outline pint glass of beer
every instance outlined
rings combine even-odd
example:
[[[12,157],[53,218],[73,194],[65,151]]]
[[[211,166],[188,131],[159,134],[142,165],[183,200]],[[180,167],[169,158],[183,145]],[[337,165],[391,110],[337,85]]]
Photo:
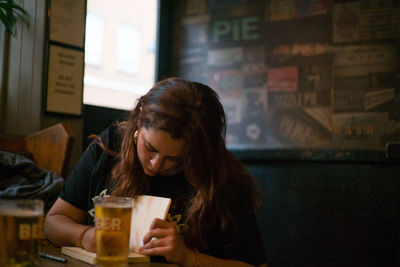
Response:
[[[36,266],[38,262],[39,239],[43,238],[43,200],[38,200],[26,199],[24,200],[0,200],[0,266],[14,267],[25,266]]]
[[[95,200],[95,217],[96,237],[97,257],[96,261],[98,266],[123,266],[127,264],[129,250],[130,230],[133,198],[117,197],[101,197],[96,199]]]

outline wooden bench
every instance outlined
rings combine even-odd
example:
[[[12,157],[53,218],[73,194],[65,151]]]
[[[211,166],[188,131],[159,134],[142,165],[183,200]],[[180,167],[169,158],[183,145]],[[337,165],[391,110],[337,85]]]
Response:
[[[64,123],[59,123],[39,131],[27,136],[0,135],[0,151],[17,152],[25,152],[30,154],[34,162],[40,167],[53,172],[65,178],[66,178],[68,169],[69,161],[71,156],[73,141],[72,133],[68,125]]]

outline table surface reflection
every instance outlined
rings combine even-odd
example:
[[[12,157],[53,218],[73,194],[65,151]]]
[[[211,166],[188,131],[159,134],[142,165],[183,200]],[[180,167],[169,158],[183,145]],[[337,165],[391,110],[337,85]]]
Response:
[[[66,258],[68,262],[64,263],[63,263],[52,260],[39,257],[39,262],[38,266],[45,267],[64,267],[68,266],[79,267],[84,267],[93,266],[93,265],[86,263],[70,257],[61,253],[61,249],[53,246],[45,246],[39,251],[46,253],[56,256]],[[142,267],[176,267],[179,265],[174,264],[160,263],[156,263],[152,262],[150,263],[130,263],[129,266]]]

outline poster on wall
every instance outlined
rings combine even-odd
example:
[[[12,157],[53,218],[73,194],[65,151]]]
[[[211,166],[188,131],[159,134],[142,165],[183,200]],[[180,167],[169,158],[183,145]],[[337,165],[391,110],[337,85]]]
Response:
[[[83,74],[84,66],[84,53],[81,51],[54,45],[50,45],[49,52],[48,73],[46,99],[46,112],[62,113],[64,114],[81,115],[82,113]]]

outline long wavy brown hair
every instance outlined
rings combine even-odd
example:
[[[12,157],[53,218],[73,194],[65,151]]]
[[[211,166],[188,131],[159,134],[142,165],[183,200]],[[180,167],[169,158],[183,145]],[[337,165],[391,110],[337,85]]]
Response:
[[[231,152],[227,150],[225,145],[226,119],[224,110],[215,91],[203,84],[178,78],[170,78],[159,82],[146,94],[138,99],[136,107],[131,111],[127,120],[117,124],[122,134],[122,142],[120,150],[116,154],[119,159],[112,171],[113,195],[134,197],[146,192],[148,185],[147,180],[137,156],[135,143],[133,138],[138,126],[162,130],[170,134],[172,138],[179,139],[183,138],[186,142],[184,154],[183,170],[186,179],[193,186],[196,191],[188,206],[185,216],[189,229],[185,236],[185,240],[189,246],[206,250],[209,244],[205,233],[217,226],[221,232],[236,226],[231,205],[232,198],[227,197],[227,191],[230,184],[238,184],[242,195],[249,200],[252,209],[256,210],[259,203],[259,195],[253,178]]]

